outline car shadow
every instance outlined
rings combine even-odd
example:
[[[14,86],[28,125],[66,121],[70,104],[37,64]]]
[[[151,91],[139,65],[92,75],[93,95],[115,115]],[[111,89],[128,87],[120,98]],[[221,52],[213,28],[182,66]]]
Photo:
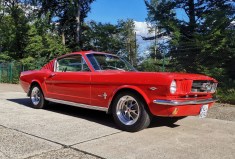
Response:
[[[72,116],[77,118],[81,118],[87,120],[103,125],[118,129],[115,124],[113,119],[111,115],[101,111],[94,110],[81,108],[67,105],[50,102],[49,103],[44,110],[45,110],[61,114]],[[153,118],[149,127],[149,128],[162,127],[164,126],[172,128],[178,127],[180,125],[175,124],[176,121],[181,119],[182,118],[177,118],[177,120],[173,118],[163,117],[153,117]],[[34,108],[31,107],[31,104],[29,98],[20,98],[16,99],[7,99],[7,100],[21,105],[27,107],[34,109]]]
[[[177,122],[178,121],[186,117],[158,117],[156,116],[152,118],[151,123],[149,127],[150,128],[165,126],[172,128],[174,128],[180,126]]]

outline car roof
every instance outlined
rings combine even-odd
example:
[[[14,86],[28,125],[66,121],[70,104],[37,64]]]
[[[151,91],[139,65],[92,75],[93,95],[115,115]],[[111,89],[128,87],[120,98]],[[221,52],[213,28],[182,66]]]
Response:
[[[115,56],[117,56],[115,54],[100,52],[95,51],[89,50],[91,51],[83,51],[68,53],[63,55],[57,58],[62,58],[70,55],[74,55],[78,54],[85,55],[90,53],[95,54],[109,54]]]

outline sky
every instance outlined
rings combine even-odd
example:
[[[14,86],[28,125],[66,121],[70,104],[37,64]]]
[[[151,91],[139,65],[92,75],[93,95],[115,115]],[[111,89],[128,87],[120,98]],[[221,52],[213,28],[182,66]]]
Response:
[[[91,5],[91,10],[88,14],[88,16],[85,21],[89,21],[93,20],[104,23],[109,23],[116,24],[119,19],[127,20],[125,19],[133,19],[134,21],[141,22],[145,22],[145,21],[147,17],[147,11],[146,6],[144,2],[144,0],[95,0]],[[186,20],[187,22],[188,18],[183,9],[177,9],[176,11],[176,15],[179,19]]]
[[[146,41],[142,40],[141,36],[147,37],[152,36],[154,36],[155,32],[149,33],[149,27],[146,22],[147,14],[147,9],[144,0],[95,0],[91,5],[91,10],[88,14],[86,20],[87,21],[89,21],[93,20],[99,22],[106,23],[117,24],[117,21],[123,19],[121,20],[133,19],[135,24],[135,31],[137,34],[137,41],[140,47],[139,46],[139,51],[144,52],[149,49],[148,48],[154,41],[155,40],[150,41]],[[178,19],[186,20],[187,22],[188,18],[183,9],[177,9],[176,11],[176,15]]]
[[[144,0],[95,0],[91,5],[91,11],[88,15],[87,21],[88,20],[93,20],[105,23],[107,23],[109,22],[113,24],[116,24],[118,19],[126,19],[131,18],[129,19],[134,19],[135,21],[144,22],[146,17],[147,17],[147,12]]]
[[[139,50],[140,52],[144,52],[149,49],[147,48],[155,41],[146,41],[142,40],[141,36],[147,37],[152,36],[154,36],[154,33],[149,33],[149,27],[146,22],[147,15],[147,11],[146,6],[144,2],[144,0],[95,0],[91,5],[91,10],[88,14],[86,21],[90,21],[93,20],[99,22],[106,23],[117,24],[117,21],[120,20],[133,19],[135,24],[135,31],[137,34],[137,41],[139,45]],[[187,17],[183,10],[178,10],[176,11],[176,15],[179,19],[186,20],[187,20]]]
[[[99,22],[106,23],[117,24],[117,21],[121,19],[125,20],[128,19],[133,19],[135,23],[135,30],[138,36],[137,37],[138,43],[140,47],[139,46],[139,51],[141,52],[145,52],[151,43],[153,41],[143,41],[141,37],[142,36],[152,36],[155,34],[153,33],[149,33],[148,24],[144,21],[147,17],[147,11],[146,6],[144,2],[144,0],[95,0],[91,5],[91,11],[85,21],[89,21],[93,20]]]
[[[137,34],[137,35],[146,36],[144,37],[152,36],[155,34],[153,33],[149,33],[148,24],[144,21],[147,17],[147,11],[146,6],[144,2],[144,0],[95,0],[91,5],[91,11],[85,21],[89,21],[93,20],[98,22],[116,24],[119,19],[125,20],[128,19],[133,19],[135,23],[135,30]],[[137,36],[138,43],[140,46],[141,52],[142,52],[148,48],[151,43],[151,41],[143,41],[141,37]],[[186,14],[183,9],[178,9],[177,8],[176,13],[177,18],[188,22],[188,18]],[[231,2],[235,0],[230,0]]]

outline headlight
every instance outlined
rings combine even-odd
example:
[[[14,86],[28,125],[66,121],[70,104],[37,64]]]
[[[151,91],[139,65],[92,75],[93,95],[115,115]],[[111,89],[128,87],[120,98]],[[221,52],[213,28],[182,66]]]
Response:
[[[205,90],[209,92],[210,91],[212,90],[212,84],[210,83],[206,83],[204,87],[205,87]]]
[[[215,93],[217,87],[217,83],[213,83],[211,87],[211,93]]]
[[[171,83],[170,88],[170,93],[173,94],[176,92],[177,88],[176,81],[174,79]]]

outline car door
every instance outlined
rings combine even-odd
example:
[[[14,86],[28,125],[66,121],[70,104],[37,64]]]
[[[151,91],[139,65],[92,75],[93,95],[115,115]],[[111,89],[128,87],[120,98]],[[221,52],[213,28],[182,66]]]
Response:
[[[91,73],[86,63],[83,58],[81,54],[75,54],[77,55],[72,55],[61,58],[56,60],[55,63],[54,67],[55,67],[54,71],[51,76],[46,83],[50,83],[51,87],[52,87],[50,95],[50,98],[57,99],[65,101],[74,102],[82,104],[90,104],[90,79]]]

